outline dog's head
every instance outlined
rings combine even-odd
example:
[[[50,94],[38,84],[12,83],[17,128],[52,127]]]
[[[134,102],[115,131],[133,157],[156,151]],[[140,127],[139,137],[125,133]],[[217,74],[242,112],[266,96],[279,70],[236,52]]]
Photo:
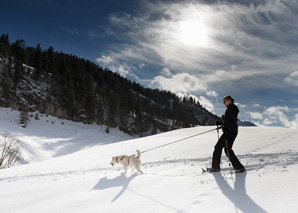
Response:
[[[112,159],[110,163],[113,167],[116,163],[116,157],[112,157]]]

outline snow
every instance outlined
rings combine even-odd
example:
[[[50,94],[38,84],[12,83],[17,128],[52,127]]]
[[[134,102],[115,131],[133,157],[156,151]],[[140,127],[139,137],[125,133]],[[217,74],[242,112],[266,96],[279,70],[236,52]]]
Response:
[[[18,112],[4,108],[0,108],[0,127],[1,132],[7,131],[16,135],[22,141],[22,149],[31,163],[7,169],[0,170],[0,195],[1,199],[0,212],[73,212],[173,212],[185,213],[196,212],[296,212],[298,205],[296,201],[298,194],[298,155],[297,130],[278,127],[240,127],[238,136],[234,145],[234,150],[236,154],[247,169],[247,173],[235,174],[230,174],[231,169],[226,156],[222,157],[222,172],[211,174],[202,172],[201,168],[210,165],[212,152],[217,139],[216,131],[211,132],[176,143],[148,151],[147,150],[209,130],[215,127],[197,127],[177,130],[143,138],[133,138],[113,128],[108,135],[104,126],[88,125],[43,116],[38,120],[31,119],[26,129],[18,126]],[[125,154],[129,155],[134,154],[137,148],[145,153],[141,155],[143,175],[138,174],[130,167],[126,175],[120,164],[113,167],[109,164],[112,156]]]

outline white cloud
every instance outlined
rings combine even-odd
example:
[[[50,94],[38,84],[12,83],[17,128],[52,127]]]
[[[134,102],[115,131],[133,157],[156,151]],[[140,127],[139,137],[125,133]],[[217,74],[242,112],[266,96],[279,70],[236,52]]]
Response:
[[[252,119],[258,120],[262,120],[263,118],[262,114],[257,112],[247,112],[247,114],[249,114]]]
[[[119,73],[120,75],[126,77],[130,72],[130,68],[126,66],[120,65],[116,66],[109,66],[109,68],[111,71]]]
[[[268,126],[273,124],[278,122],[274,121],[273,121],[267,118],[265,118],[263,122],[263,124]]]
[[[207,96],[211,97],[215,97],[215,98],[219,96],[219,94],[217,92],[213,91],[207,91],[206,95],[207,93]]]
[[[214,106],[206,97],[202,96],[197,97],[197,96],[191,94],[190,96],[189,94],[188,97],[192,97],[197,103],[198,100],[201,106],[202,106],[209,111],[213,113],[214,111]],[[184,94],[182,93],[178,93],[177,95],[182,98],[186,96],[187,96],[184,92]]]
[[[138,78],[134,73],[135,67],[131,66],[129,66],[126,64],[118,64],[120,65],[115,65],[107,66],[108,69],[119,74],[124,77],[128,77],[130,76],[136,78],[134,79],[138,79]]]
[[[163,68],[161,72],[160,71],[160,75],[164,76],[165,77],[170,77],[172,75],[170,69],[166,68]]]
[[[244,79],[248,77],[254,77],[263,75],[265,74],[261,72],[263,71],[257,70],[244,70],[240,71],[228,70],[229,71],[223,70],[218,70],[211,74],[204,76],[205,81],[209,83],[225,82],[230,81],[237,81],[241,79]]]
[[[101,57],[96,59],[97,62],[103,66],[112,65],[110,64],[114,61],[112,57],[108,55],[106,56],[107,55],[102,55]]]
[[[187,73],[178,73],[180,74],[173,75],[168,78],[167,78],[163,76],[158,76],[153,79],[150,84],[149,87],[162,89],[164,90],[168,90],[174,93],[183,92],[181,93],[186,93],[198,91],[206,91],[206,84],[200,80],[200,79],[195,76],[191,75]]]
[[[145,63],[141,63],[141,65],[140,63],[138,67],[141,69],[142,69],[147,65]]]
[[[246,105],[244,104],[236,103],[236,105],[242,108],[246,108]]]
[[[289,84],[289,85],[296,86],[298,87],[298,71],[295,71],[293,72],[288,76],[285,78],[285,82]]]
[[[290,126],[293,128],[298,129],[298,114],[295,114],[294,119],[291,121]]]
[[[198,99],[200,103],[204,108],[213,113],[214,111],[214,107],[212,103],[205,97],[204,96],[200,96]]]
[[[292,112],[294,112],[298,110],[298,109],[294,108],[290,108],[286,106],[272,106],[274,107],[265,108],[264,106],[264,111],[262,112],[246,112],[247,116],[248,114],[252,120],[260,125],[271,126],[269,125],[283,126],[289,128],[294,128],[298,129],[298,114],[292,114]]]
[[[293,128],[294,120],[290,121],[286,114],[284,113],[289,112],[289,108],[286,106],[277,106],[275,107],[270,107],[263,112],[263,116],[266,117],[264,121],[264,124],[275,124],[280,122],[283,126],[290,128]]]
[[[269,107],[269,108],[265,110],[264,114],[271,118],[276,119],[280,117],[280,116],[284,116],[283,111],[287,111],[289,110],[288,107],[284,106],[283,107],[279,106],[275,106],[277,107]]]

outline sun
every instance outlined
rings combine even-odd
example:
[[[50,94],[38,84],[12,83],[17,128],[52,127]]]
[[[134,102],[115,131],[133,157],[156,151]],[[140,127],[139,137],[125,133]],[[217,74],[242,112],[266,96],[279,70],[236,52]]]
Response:
[[[207,47],[209,44],[209,34],[208,29],[204,24],[203,22],[197,19],[191,19],[189,20],[185,20],[180,22],[178,26],[178,40],[184,44],[187,45],[192,46],[203,47]]]

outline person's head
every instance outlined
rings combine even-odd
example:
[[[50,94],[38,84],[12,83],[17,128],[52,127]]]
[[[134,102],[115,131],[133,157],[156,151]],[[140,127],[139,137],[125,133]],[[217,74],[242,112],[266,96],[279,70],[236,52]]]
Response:
[[[223,100],[224,105],[227,107],[231,104],[234,104],[234,99],[229,95],[228,95],[224,97]]]

